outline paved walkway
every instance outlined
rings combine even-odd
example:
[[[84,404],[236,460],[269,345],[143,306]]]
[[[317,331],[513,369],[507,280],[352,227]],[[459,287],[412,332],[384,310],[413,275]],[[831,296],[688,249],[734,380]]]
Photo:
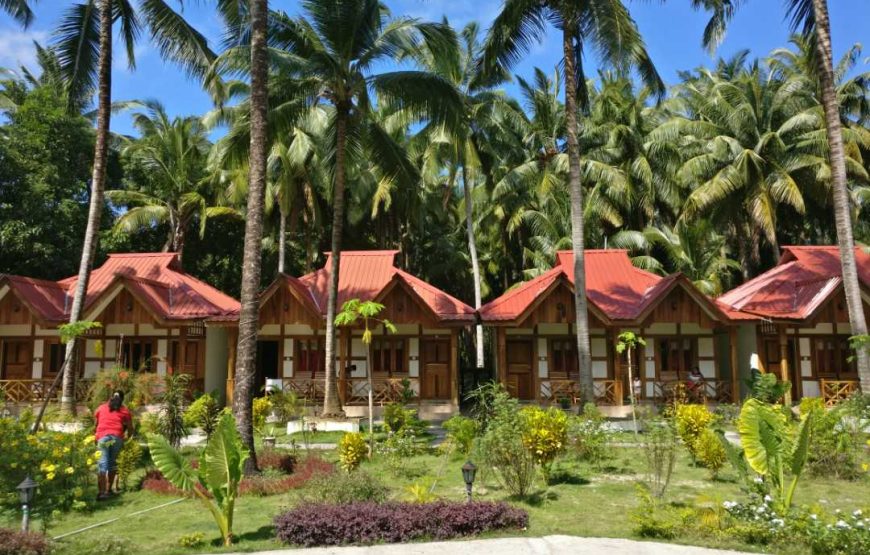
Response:
[[[740,552],[719,550],[689,546],[606,538],[587,538],[559,535],[536,538],[507,538],[461,541],[381,545],[366,547],[341,547],[277,550],[257,553],[253,555],[446,555],[455,554],[470,555],[575,555],[579,553],[601,554],[676,555],[739,555]]]

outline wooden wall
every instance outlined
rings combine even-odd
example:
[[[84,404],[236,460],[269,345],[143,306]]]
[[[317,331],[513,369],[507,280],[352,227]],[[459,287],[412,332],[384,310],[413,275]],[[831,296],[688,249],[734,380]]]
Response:
[[[315,328],[322,326],[322,322],[316,317],[288,290],[286,285],[281,285],[260,309],[260,325],[277,324],[305,324]]]
[[[11,289],[0,302],[0,325],[29,325],[34,323],[30,310],[18,297]]]

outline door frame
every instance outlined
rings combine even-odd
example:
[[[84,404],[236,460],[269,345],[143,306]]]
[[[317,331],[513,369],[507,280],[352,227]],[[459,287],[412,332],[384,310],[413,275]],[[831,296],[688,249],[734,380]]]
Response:
[[[452,386],[451,382],[453,373],[453,366],[454,362],[451,355],[451,341],[449,337],[435,336],[421,336],[419,344],[420,363],[419,368],[420,391],[419,398],[425,400],[449,401],[452,397]],[[426,380],[426,367],[428,362],[425,345],[428,343],[440,343],[445,346],[447,358],[446,362],[447,370],[446,376],[448,389],[447,393],[441,396],[424,396],[424,392]]]

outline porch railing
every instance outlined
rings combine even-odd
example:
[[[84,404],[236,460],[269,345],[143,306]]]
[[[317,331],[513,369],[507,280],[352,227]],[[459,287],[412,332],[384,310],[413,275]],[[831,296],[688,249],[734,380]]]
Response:
[[[55,378],[45,378],[43,379],[0,380],[0,401],[12,403],[32,403],[44,401]],[[75,400],[80,403],[85,400],[92,383],[91,379],[76,379]],[[55,402],[59,400],[61,389],[59,386],[50,402]]]
[[[545,403],[557,403],[564,399],[568,399],[573,404],[578,404],[582,398],[580,386],[578,381],[565,379],[543,379],[541,383],[539,401]],[[605,404],[619,404],[622,398],[622,389],[621,384],[618,380],[600,379],[594,379],[593,386],[595,397],[598,402]]]
[[[851,395],[860,390],[859,381],[847,380],[842,381],[821,379],[820,384],[821,394],[826,407],[831,407],[849,398]]]
[[[292,391],[301,399],[310,404],[315,404],[323,401],[325,386],[324,382],[325,377],[313,378],[286,378],[282,379],[283,391],[287,392]],[[343,404],[348,405],[366,405],[368,401],[368,378],[347,378],[342,380],[337,378],[336,383],[339,393],[343,395]],[[404,378],[372,378],[374,404],[381,405],[401,400],[403,388],[402,382]],[[419,391],[419,380],[415,378],[407,378],[415,391]]]
[[[678,396],[684,395],[689,402],[702,403],[710,402],[725,403],[733,403],[733,395],[732,384],[729,380],[705,379],[693,388],[689,388],[684,380],[653,381],[653,398],[658,401],[671,402]]]

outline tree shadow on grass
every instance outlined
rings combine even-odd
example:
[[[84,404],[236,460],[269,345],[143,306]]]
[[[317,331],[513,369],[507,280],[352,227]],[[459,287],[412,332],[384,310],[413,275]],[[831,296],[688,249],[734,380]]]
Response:
[[[271,525],[265,525],[255,530],[236,535],[234,538],[236,542],[247,541],[255,541],[275,539],[275,528]]]
[[[555,485],[564,484],[573,485],[587,485],[591,482],[572,469],[560,468],[552,472],[549,478],[548,485]]]
[[[527,494],[524,496],[512,496],[508,498],[512,501],[521,502],[533,507],[539,507],[543,505],[548,501],[555,501],[559,499],[559,495],[553,491],[547,490],[540,490]]]

